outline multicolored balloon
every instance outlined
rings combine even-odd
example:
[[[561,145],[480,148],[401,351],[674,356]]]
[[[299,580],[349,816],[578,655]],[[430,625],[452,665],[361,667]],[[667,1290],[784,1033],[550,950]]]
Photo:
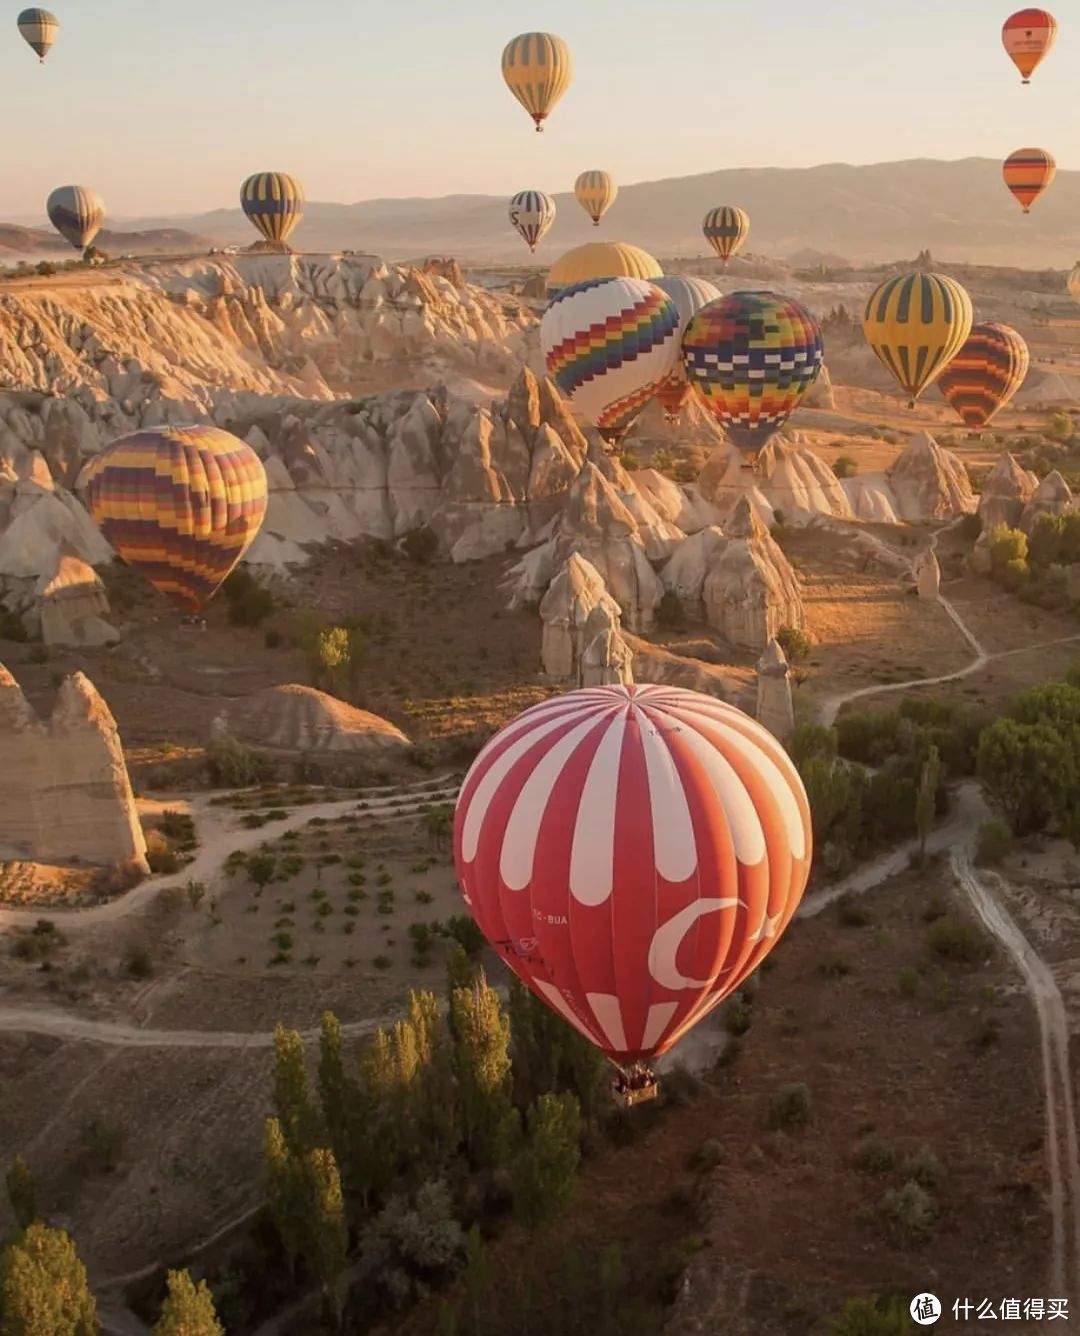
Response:
[[[676,305],[682,331],[686,330],[695,314],[706,305],[721,298],[722,294],[714,285],[705,280],[694,277],[662,276],[651,281],[667,294]],[[654,394],[663,408],[668,423],[677,423],[682,410],[692,393],[681,358]]]
[[[1031,206],[1053,182],[1056,172],[1056,162],[1047,150],[1035,148],[1025,148],[1012,153],[1003,165],[1003,177],[1008,189],[1022,206],[1025,214],[1029,213]]]
[[[553,34],[542,32],[531,32],[517,36],[508,43],[502,54],[502,74],[508,88],[533,119],[537,132],[543,131],[543,122],[568,88],[572,78],[573,68],[570,50],[563,39]]]
[[[581,173],[575,182],[574,193],[578,202],[593,221],[594,226],[599,226],[600,220],[617,198],[618,188],[610,174],[601,170],[590,170]]]
[[[816,318],[796,300],[769,291],[736,292],[709,303],[692,318],[683,336],[682,358],[688,382],[705,407],[721,422],[730,440],[744,453],[756,457],[772,435],[781,428],[820,373],[824,352],[822,330]]]
[[[703,231],[706,238],[725,264],[742,246],[748,237],[750,229],[750,219],[746,212],[739,207],[723,206],[709,211],[704,218]]]
[[[970,430],[982,430],[1014,396],[1023,384],[1030,365],[1030,355],[1026,342],[1014,328],[995,322],[975,324],[965,344],[939,375],[938,385],[944,397]]]
[[[710,696],[670,686],[604,686],[570,692],[530,707],[491,739],[471,766],[457,800],[454,825],[455,868],[464,899],[482,932],[502,960],[535,994],[619,1066],[665,1053],[747,979],[778,942],[796,912],[807,882],[812,854],[811,813],[802,781],[784,749],[771,734],[741,711]]]
[[[550,303],[541,321],[541,344],[548,372],[576,411],[597,428],[602,438],[610,443],[619,442],[676,362],[679,348],[679,317],[674,302],[656,286],[640,279],[616,278],[590,281],[563,289]]]
[[[267,505],[267,480],[260,458],[244,441],[214,426],[202,425],[135,432],[114,442],[93,460],[87,475],[88,509],[103,535],[127,564],[140,571],[154,587],[191,612],[200,612],[250,546],[263,522]]]
[[[46,212],[54,228],[76,249],[85,250],[97,235],[104,220],[106,210],[101,196],[89,186],[69,185],[56,188],[49,196],[46,203]]]
[[[1057,23],[1052,14],[1042,8],[1025,8],[1013,14],[1003,25],[1002,40],[1006,51],[1021,74],[1023,84],[1029,84],[1032,74],[1054,45],[1057,33]]]
[[[40,62],[44,64],[45,58],[55,41],[59,27],[59,21],[54,14],[43,8],[27,8],[19,14],[17,24],[19,32],[39,57]]]
[[[528,190],[519,192],[512,197],[509,204],[509,218],[511,223],[527,243],[531,252],[535,251],[536,246],[552,226],[556,216],[556,205],[554,200],[543,192]]]
[[[592,242],[572,249],[560,257],[551,268],[546,281],[547,293],[550,298],[566,287],[590,280],[620,277],[650,279],[661,276],[664,272],[658,262],[649,254],[636,246],[615,242]]]
[[[302,186],[296,178],[280,172],[261,172],[248,177],[241,189],[241,205],[246,216],[268,241],[284,243],[302,218],[305,200]]]
[[[913,407],[923,390],[935,380],[963,346],[972,331],[973,311],[970,296],[960,283],[944,275],[917,271],[896,276],[883,282],[868,299],[863,318],[864,336],[878,358],[909,395],[909,406]]]

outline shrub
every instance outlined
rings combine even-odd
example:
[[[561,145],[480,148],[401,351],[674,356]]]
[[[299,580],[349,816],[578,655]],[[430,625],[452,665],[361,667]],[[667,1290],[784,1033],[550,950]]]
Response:
[[[872,915],[866,906],[858,899],[852,896],[845,896],[838,904],[838,919],[841,925],[847,927],[864,927],[870,925],[873,921]]]
[[[261,585],[247,569],[239,567],[230,574],[223,586],[223,592],[228,608],[228,619],[232,626],[257,627],[276,610],[276,601],[272,592]]]
[[[474,957],[482,950],[486,943],[486,939],[473,918],[469,914],[452,916],[446,923],[446,933],[461,946],[469,957]]]
[[[125,965],[126,971],[131,978],[142,980],[151,977],[153,973],[153,964],[149,953],[146,948],[138,945],[132,945],[126,953]]]
[[[889,1172],[895,1165],[897,1156],[891,1148],[876,1140],[866,1139],[858,1145],[855,1155],[855,1166],[863,1172],[878,1174]]]
[[[383,1298],[397,1309],[428,1293],[430,1286],[448,1278],[461,1262],[465,1248],[465,1236],[453,1213],[453,1200],[447,1187],[442,1181],[428,1181],[420,1187],[413,1201],[401,1196],[393,1197],[363,1231],[360,1247],[360,1265],[362,1276],[367,1284],[382,1291]]]
[[[898,973],[898,987],[901,994],[906,997],[915,997],[919,990],[919,974],[913,967],[903,967]]]
[[[935,954],[950,961],[969,964],[979,962],[986,955],[986,946],[981,934],[972,924],[945,918],[937,921],[931,926],[928,935],[930,945]]]
[[[662,629],[678,631],[685,627],[686,620],[682,603],[678,595],[672,590],[666,590],[662,596],[656,612],[657,625]]]
[[[907,1180],[900,1189],[893,1189],[886,1193],[883,1203],[884,1210],[897,1242],[904,1248],[915,1247],[927,1241],[933,1233],[938,1213],[934,1199],[921,1185],[913,1180]]]
[[[862,1297],[849,1299],[840,1314],[825,1321],[825,1336],[906,1336],[913,1331],[908,1304],[897,1296],[886,1300]]]
[[[769,1127],[777,1129],[805,1128],[812,1122],[812,1113],[809,1089],[804,1083],[792,1083],[781,1087],[774,1099],[769,1112]]]
[[[724,1141],[713,1138],[708,1138],[698,1145],[692,1157],[692,1164],[695,1169],[702,1170],[711,1170],[723,1162],[726,1153]]]
[[[837,478],[843,479],[853,477],[857,472],[857,463],[855,459],[848,455],[841,455],[833,462],[833,471]]]
[[[207,748],[207,769],[212,783],[232,788],[246,787],[259,783],[267,777],[268,767],[266,760],[257,751],[233,738],[221,737],[212,740]]]
[[[812,648],[813,642],[809,634],[801,629],[790,626],[784,626],[779,629],[775,637],[789,662],[793,664],[805,660],[809,655]]]
[[[746,1034],[751,1027],[753,1020],[752,1008],[743,1001],[738,1001],[726,1009],[724,1019],[725,1028],[730,1035],[740,1037]]]
[[[924,1145],[902,1162],[901,1171],[905,1180],[914,1182],[929,1192],[939,1188],[945,1176],[939,1160],[930,1147]]]
[[[439,549],[439,539],[429,526],[425,525],[411,531],[402,539],[400,547],[407,559],[416,564],[427,565],[434,559]]]
[[[392,960],[387,956],[380,954],[374,958],[373,965],[380,970],[386,970],[392,967]]]
[[[279,648],[282,642],[282,636],[281,632],[274,628],[270,628],[265,632],[264,639],[264,644],[267,649],[274,649]]]
[[[102,1118],[93,1118],[83,1125],[81,1137],[84,1153],[98,1171],[112,1173],[118,1165],[125,1138],[124,1132],[121,1127]]]
[[[159,876],[176,873],[180,869],[181,863],[178,855],[161,832],[153,829],[146,832],[147,862],[151,871]]]
[[[976,862],[981,866],[998,866],[1010,851],[1013,839],[1012,832],[1007,824],[999,819],[990,819],[982,824],[979,829],[976,850]]]

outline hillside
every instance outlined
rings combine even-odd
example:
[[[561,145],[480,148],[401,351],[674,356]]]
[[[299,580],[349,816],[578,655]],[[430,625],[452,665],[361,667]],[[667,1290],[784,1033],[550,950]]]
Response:
[[[1026,266],[1070,266],[1077,259],[1074,220],[1080,208],[1080,172],[1060,171],[1051,189],[1026,219],[1003,186],[1000,163],[989,159],[967,159],[955,162],[917,160],[858,166],[827,164],[807,169],[733,169],[624,186],[598,234],[568,192],[556,193],[558,221],[536,255],[548,262],[568,247],[602,236],[632,240],[657,253],[671,255],[704,253],[698,225],[706,210],[721,202],[739,202],[753,217],[753,251],[783,257],[816,250],[863,262],[913,254],[928,246],[941,259]],[[346,248],[373,250],[394,259],[430,253],[453,253],[472,260],[527,260],[528,254],[507,223],[503,196],[456,195],[437,199],[380,199],[351,204],[310,202],[294,242],[300,250],[322,251]],[[238,208],[185,218],[161,217],[137,221],[142,228],[183,228],[227,242],[247,243],[253,234]]]
[[[214,243],[212,238],[182,228],[163,227],[154,229],[126,231],[103,228],[94,243],[109,254],[183,255],[207,250]],[[77,258],[78,253],[61,237],[50,229],[41,229],[0,223],[0,259],[16,260],[45,255],[66,259]]]

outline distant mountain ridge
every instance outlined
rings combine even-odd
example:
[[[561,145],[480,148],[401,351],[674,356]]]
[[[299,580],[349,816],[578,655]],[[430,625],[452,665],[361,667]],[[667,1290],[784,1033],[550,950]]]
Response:
[[[95,239],[95,244],[108,254],[165,255],[183,255],[207,249],[215,242],[209,237],[194,233],[183,228],[163,227],[149,230],[129,231],[103,229]],[[78,259],[79,252],[53,230],[0,223],[0,262],[16,262],[22,258],[46,256],[59,259]]]
[[[553,230],[537,250],[536,263],[549,263],[568,247],[605,238],[635,242],[656,254],[691,256],[708,252],[699,227],[706,210],[718,204],[735,203],[747,209],[752,221],[750,244],[755,253],[786,257],[813,250],[865,263],[930,249],[937,258],[1033,268],[1071,266],[1080,254],[1080,171],[1063,171],[1026,217],[1003,185],[1000,161],[974,158],[951,162],[921,159],[861,166],[827,164],[805,169],[741,168],[621,186],[618,198],[599,228],[594,228],[569,192],[555,194],[558,214]],[[352,204],[311,202],[292,240],[299,250],[334,251],[346,248],[379,253],[390,261],[431,253],[452,253],[470,261],[530,263],[530,253],[507,222],[507,197],[454,194],[443,198],[376,199]],[[223,244],[246,244],[255,234],[237,207],[194,216],[141,219],[130,225],[143,229],[176,228],[204,234]]]

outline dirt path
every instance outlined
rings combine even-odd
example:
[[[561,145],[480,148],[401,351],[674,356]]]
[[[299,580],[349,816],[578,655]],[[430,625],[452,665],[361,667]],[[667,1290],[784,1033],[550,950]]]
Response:
[[[273,1046],[273,1032],[252,1032],[157,1030],[141,1028],[135,1025],[91,1020],[65,1011],[35,1006],[30,1008],[0,1008],[0,1032],[35,1034],[129,1048],[244,1049],[265,1049]],[[373,1033],[387,1018],[376,1018],[342,1025],[345,1036],[363,1037]],[[319,1030],[300,1032],[306,1044],[318,1042]]]

